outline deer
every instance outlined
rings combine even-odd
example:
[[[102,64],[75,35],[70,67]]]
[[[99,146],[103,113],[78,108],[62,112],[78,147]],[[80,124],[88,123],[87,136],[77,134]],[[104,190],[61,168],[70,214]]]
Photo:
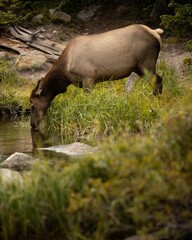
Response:
[[[69,41],[69,42],[57,60],[52,66],[44,78],[40,79],[35,87],[32,91],[30,96],[31,108],[31,129],[38,129],[42,120],[46,113],[53,99],[59,94],[67,92],[67,87],[71,84],[84,89],[85,93],[90,93],[93,87],[93,85],[102,81],[119,80],[129,76],[132,72],[137,74],[140,78],[143,76],[146,70],[155,76],[155,82],[153,88],[153,94],[156,96],[162,93],[162,77],[156,73],[156,65],[161,46],[161,39],[160,35],[164,32],[161,28],[152,29],[145,25],[139,24],[135,24],[103,33],[81,36],[79,36]]]

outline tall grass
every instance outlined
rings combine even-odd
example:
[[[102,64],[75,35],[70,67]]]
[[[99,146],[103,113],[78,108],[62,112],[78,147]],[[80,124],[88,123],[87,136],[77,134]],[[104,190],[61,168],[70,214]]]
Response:
[[[149,128],[155,117],[158,118],[157,110],[159,107],[159,103],[158,99],[151,100],[152,96],[147,96],[145,93],[146,90],[144,86],[143,92],[139,90],[130,96],[125,93],[123,89],[119,90],[119,85],[117,91],[115,85],[106,84],[100,88],[96,88],[91,94],[87,95],[83,91],[72,87],[68,90],[67,94],[59,97],[51,107],[49,113],[48,124],[50,128],[58,130],[64,136],[69,138],[70,136],[76,139],[84,137],[89,139],[91,138],[112,135],[117,135],[126,129],[129,129],[134,132],[139,131],[139,126],[142,125],[142,128]]]
[[[190,101],[191,97],[189,90],[180,85],[179,80],[174,71],[166,67],[165,62],[161,62],[158,70],[163,77],[164,91],[162,97],[154,97],[152,94],[152,87],[149,81],[142,79],[137,83],[133,92],[127,94],[124,89],[125,89],[126,79],[113,82],[106,82],[95,86],[94,91],[90,94],[86,94],[80,89],[71,86],[66,93],[61,95],[55,99],[50,108],[48,115],[48,120],[47,124],[52,131],[54,130],[65,137],[63,141],[69,141],[82,139],[94,143],[100,139],[107,136],[112,135],[118,136],[121,132],[128,131],[134,133],[144,133],[150,130],[153,125],[160,120],[161,116],[173,107],[178,107],[184,101]]]
[[[6,63],[4,59],[0,59],[0,106],[13,107],[19,106],[23,106],[23,108],[27,108],[29,105],[29,99],[28,101],[29,91],[28,84],[26,80],[18,78],[18,77],[11,66]]]

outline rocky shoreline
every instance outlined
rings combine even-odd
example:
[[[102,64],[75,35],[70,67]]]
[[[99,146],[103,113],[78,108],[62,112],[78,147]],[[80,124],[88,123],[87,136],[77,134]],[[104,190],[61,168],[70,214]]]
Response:
[[[26,171],[30,170],[33,165],[41,162],[44,160],[42,156],[37,158],[28,154],[17,152],[15,152],[3,161],[0,164],[0,179],[1,177],[3,181],[9,182],[14,181],[16,180],[21,181],[22,177],[21,172]],[[78,158],[88,154],[92,154],[98,151],[98,147],[93,147],[89,145],[82,143],[78,142],[74,142],[74,143],[63,145],[49,147],[43,148],[39,148],[36,150],[41,151],[49,151],[58,153],[62,154],[62,155],[65,160],[67,156],[69,158],[73,157]],[[49,164],[53,166],[53,161],[49,161],[49,158],[48,160]]]

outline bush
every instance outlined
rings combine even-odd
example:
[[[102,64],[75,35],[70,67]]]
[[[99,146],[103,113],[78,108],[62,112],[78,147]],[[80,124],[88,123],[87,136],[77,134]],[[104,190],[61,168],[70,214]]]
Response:
[[[189,239],[192,233],[191,192],[192,176],[191,170],[192,164],[192,110],[190,106],[178,114],[170,112],[168,117],[164,118],[158,137],[152,134],[148,136],[139,136],[132,138],[125,134],[114,141],[105,144],[98,154],[78,159],[63,169],[61,164],[50,169],[44,161],[41,165],[34,166],[31,173],[24,174],[24,180],[23,184],[14,183],[10,184],[3,184],[0,180],[0,236],[2,240],[23,239],[41,239],[44,235],[48,239],[71,239],[75,240],[84,239],[102,240],[115,239],[124,239],[129,236],[134,235],[145,236],[150,234],[151,239]]]
[[[174,9],[174,15],[163,15],[161,16],[162,24],[172,36],[173,35],[180,37],[190,36],[192,31],[192,14],[191,16],[192,8],[192,4],[188,3],[189,4],[181,4],[174,2],[176,1],[171,1],[169,5],[168,6],[173,9]]]
[[[17,24],[26,19],[27,15],[24,9],[25,9],[26,3],[21,0],[0,0],[0,25],[4,26],[5,25],[13,24]]]

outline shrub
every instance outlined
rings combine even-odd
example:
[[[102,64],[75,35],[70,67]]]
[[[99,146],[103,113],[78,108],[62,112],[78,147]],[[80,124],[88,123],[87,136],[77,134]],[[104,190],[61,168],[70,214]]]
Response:
[[[161,16],[162,24],[167,30],[170,34],[180,37],[189,36],[191,35],[192,27],[192,14],[191,16],[192,8],[192,4],[188,3],[189,4],[181,4],[174,2],[176,1],[171,1],[168,6],[174,9],[174,15],[163,15]]]
[[[0,25],[16,24],[17,24],[26,19],[27,15],[24,9],[27,3],[21,0],[0,0]]]
[[[191,168],[192,164],[192,121],[191,106],[178,114],[170,112],[169,116],[164,118],[158,137],[154,135],[131,137],[125,134],[114,141],[105,143],[98,154],[74,160],[63,169],[61,164],[50,169],[44,161],[41,165],[34,166],[31,173],[24,174],[24,180],[23,184],[14,183],[10,184],[3,184],[0,180],[0,239],[40,239],[46,234],[47,239],[91,239],[95,240],[122,239],[135,234],[142,236],[150,235],[151,239],[190,239],[192,228],[191,200],[192,194],[191,188],[192,180]]]

